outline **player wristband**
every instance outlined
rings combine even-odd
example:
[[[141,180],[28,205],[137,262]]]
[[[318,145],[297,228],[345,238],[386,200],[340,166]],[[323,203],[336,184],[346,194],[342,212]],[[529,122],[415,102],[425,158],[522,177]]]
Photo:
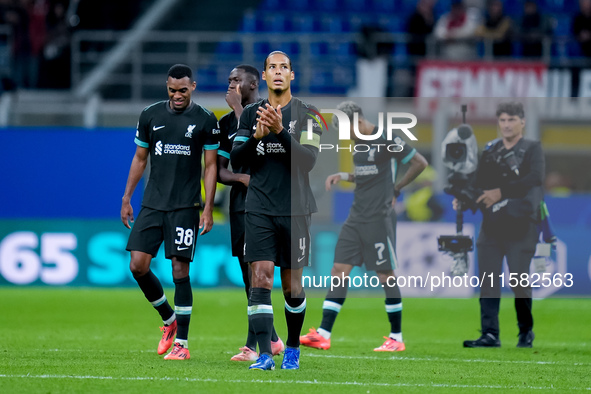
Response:
[[[349,179],[349,173],[343,172],[339,172],[338,175],[340,175],[341,179],[341,180],[348,181]]]

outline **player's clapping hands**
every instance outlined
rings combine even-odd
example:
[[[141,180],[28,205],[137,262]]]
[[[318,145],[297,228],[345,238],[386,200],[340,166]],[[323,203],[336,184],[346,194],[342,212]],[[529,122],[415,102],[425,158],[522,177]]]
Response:
[[[281,105],[278,105],[276,110],[269,104],[267,103],[264,108],[259,106],[257,113],[258,117],[258,122],[269,129],[272,133],[279,134],[283,129],[281,108]]]
[[[269,128],[268,127],[263,125],[259,118],[257,121],[255,132],[253,136],[258,140],[259,140],[267,136],[270,132]]]

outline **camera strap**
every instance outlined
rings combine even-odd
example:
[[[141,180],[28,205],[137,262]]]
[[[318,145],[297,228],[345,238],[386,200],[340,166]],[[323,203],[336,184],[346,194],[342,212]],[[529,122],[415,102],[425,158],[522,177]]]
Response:
[[[522,137],[515,146],[508,150],[505,148],[501,138],[496,139],[488,143],[485,150],[492,150],[496,163],[507,165],[512,172],[519,176],[519,170],[524,159],[526,150],[530,147],[530,141]]]

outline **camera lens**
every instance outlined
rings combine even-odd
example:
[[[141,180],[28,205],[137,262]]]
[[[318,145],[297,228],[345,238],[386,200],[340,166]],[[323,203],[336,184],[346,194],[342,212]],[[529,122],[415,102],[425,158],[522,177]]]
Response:
[[[467,156],[467,149],[466,144],[462,143],[451,143],[446,145],[446,159],[449,161],[458,162],[465,161]]]

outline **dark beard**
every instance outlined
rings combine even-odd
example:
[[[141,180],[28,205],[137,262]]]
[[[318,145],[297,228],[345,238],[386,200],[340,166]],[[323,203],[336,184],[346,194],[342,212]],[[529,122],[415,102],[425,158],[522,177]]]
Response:
[[[277,95],[279,95],[284,91],[280,88],[276,89],[273,89],[273,92]]]

